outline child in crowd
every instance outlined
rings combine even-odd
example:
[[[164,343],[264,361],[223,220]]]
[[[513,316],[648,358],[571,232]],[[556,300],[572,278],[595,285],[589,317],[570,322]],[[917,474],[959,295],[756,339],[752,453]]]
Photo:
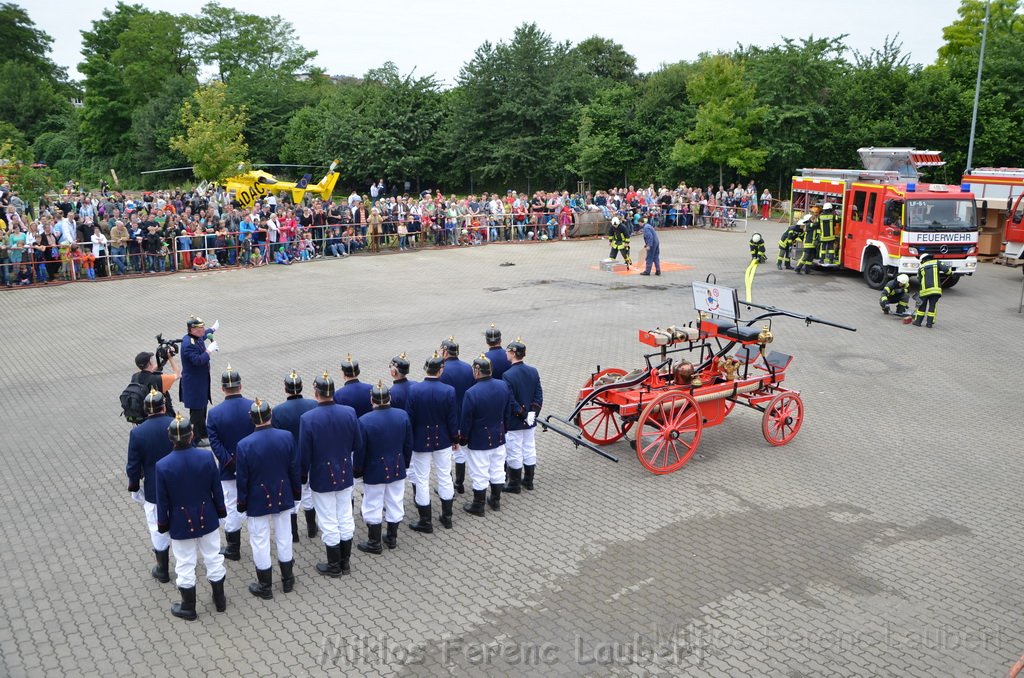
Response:
[[[311,233],[306,233],[304,237],[298,242],[299,257],[301,261],[308,261],[316,257],[316,252]]]
[[[199,250],[192,258],[192,270],[197,271],[207,270],[208,266],[207,260],[203,255],[202,250]]]
[[[81,252],[81,270],[85,277],[90,280],[96,280],[95,264],[96,258],[91,251],[87,250],[85,252]]]
[[[555,238],[557,227],[558,226],[557,221],[553,216],[547,222],[546,226],[547,230],[548,240],[554,240]]]
[[[61,266],[58,272],[58,277],[64,280],[71,280],[71,273],[74,266],[74,262],[72,254],[72,247],[69,242],[60,245],[59,251],[61,263]]]
[[[287,252],[285,246],[279,246],[277,252],[275,256],[275,264],[289,265],[292,263],[292,259]]]
[[[70,257],[76,279],[82,277],[82,269],[84,262],[84,255],[77,245],[72,247]]]
[[[21,286],[26,286],[31,284],[31,273],[27,264],[22,264],[21,268],[17,275],[17,284]]]

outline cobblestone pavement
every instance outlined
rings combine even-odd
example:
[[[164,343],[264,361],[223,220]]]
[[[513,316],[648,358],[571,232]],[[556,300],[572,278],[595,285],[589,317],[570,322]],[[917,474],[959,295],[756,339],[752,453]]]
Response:
[[[943,297],[935,330],[905,326],[879,312],[876,295],[853,274],[798,276],[763,265],[755,282],[755,300],[855,325],[856,334],[786,319],[775,321],[775,348],[795,356],[787,384],[802,391],[807,413],[803,428],[790,445],[773,449],[761,438],[759,413],[741,408],[703,435],[696,459],[675,474],[657,477],[644,470],[624,441],[610,447],[622,460],[613,464],[549,432],[540,434],[537,491],[504,499],[502,510],[479,520],[457,511],[455,529],[424,536],[402,528],[398,549],[377,557],[355,553],[352,576],[329,581],[313,571],[323,545],[303,538],[296,550],[296,591],[264,603],[245,592],[254,574],[246,536],[242,562],[229,564],[227,613],[215,613],[202,577],[198,622],[185,623],[168,614],[177,592],[148,576],[152,558],[141,508],[130,502],[123,471],[128,427],[118,416],[117,396],[131,373],[134,353],[151,347],[155,333],[181,337],[189,313],[221,321],[215,376],[228,362],[243,375],[246,394],[280,402],[283,376],[293,367],[308,380],[327,367],[335,375],[346,352],[361,360],[366,381],[385,377],[389,357],[406,350],[417,369],[442,338],[454,333],[469,359],[483,348],[484,329],[494,321],[509,340],[521,334],[545,384],[545,413],[568,413],[595,365],[628,369],[643,366],[637,330],[693,320],[689,282],[715,272],[720,283],[740,287],[747,259],[747,235],[701,231],[662,233],[664,260],[693,268],[648,278],[602,272],[596,263],[608,253],[604,241],[509,245],[332,260],[281,268],[65,286],[0,294],[1,467],[0,476],[0,675],[173,675],[523,675],[998,676],[1024,651],[1024,576],[1014,549],[1024,538],[1020,506],[1020,441],[1024,316],[1017,314],[1021,271],[989,264]],[[757,224],[772,245],[783,228],[777,224]]]

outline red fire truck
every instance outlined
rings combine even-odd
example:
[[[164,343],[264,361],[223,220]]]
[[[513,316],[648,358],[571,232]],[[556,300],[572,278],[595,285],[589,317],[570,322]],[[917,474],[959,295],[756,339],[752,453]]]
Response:
[[[976,168],[963,176],[962,182],[970,185],[978,200],[983,213],[987,212],[989,222],[995,221],[997,227],[1001,229],[998,233],[998,240],[992,244],[992,252],[983,250],[981,254],[998,254],[1000,244],[1005,243],[1005,255],[1009,260],[1024,260],[1024,169],[1016,168]]]
[[[817,263],[818,268],[839,267],[862,272],[865,281],[872,289],[880,289],[889,278],[898,273],[916,274],[921,254],[931,253],[952,271],[942,282],[943,287],[952,287],[964,276],[973,274],[977,266],[978,227],[974,195],[964,186],[920,182],[919,168],[944,165],[939,151],[921,151],[910,148],[868,148],[858,150],[865,169],[800,169],[792,182],[791,224],[814,206],[831,203],[838,218],[837,232],[839,245],[838,263],[831,265]]]

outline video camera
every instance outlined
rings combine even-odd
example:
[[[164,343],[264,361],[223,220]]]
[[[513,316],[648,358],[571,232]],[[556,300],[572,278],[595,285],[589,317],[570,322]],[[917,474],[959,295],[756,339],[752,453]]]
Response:
[[[180,345],[183,340],[180,339],[164,340],[161,333],[155,337],[157,342],[157,348],[155,352],[157,369],[158,371],[162,369],[168,359],[178,354]]]

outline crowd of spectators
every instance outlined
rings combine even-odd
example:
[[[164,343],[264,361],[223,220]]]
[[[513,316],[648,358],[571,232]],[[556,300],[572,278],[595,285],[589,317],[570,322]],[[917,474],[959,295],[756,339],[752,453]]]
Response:
[[[59,196],[30,206],[6,186],[0,193],[0,284],[8,287],[76,280],[241,266],[285,265],[327,257],[344,258],[361,251],[393,250],[400,252],[425,247],[465,247],[493,242],[550,241],[569,239],[582,212],[599,212],[603,220],[618,215],[640,231],[647,220],[657,227],[733,228],[750,215],[768,218],[772,197],[767,189],[759,195],[754,185],[699,189],[682,184],[676,188],[615,188],[583,193],[537,191],[530,195],[512,190],[460,197],[426,189],[418,195],[388,193],[382,180],[373,184],[369,194],[355,193],[326,202],[316,198],[297,206],[275,196],[244,209],[219,190],[205,194],[175,191],[134,194],[107,191],[77,193],[71,186]]]

